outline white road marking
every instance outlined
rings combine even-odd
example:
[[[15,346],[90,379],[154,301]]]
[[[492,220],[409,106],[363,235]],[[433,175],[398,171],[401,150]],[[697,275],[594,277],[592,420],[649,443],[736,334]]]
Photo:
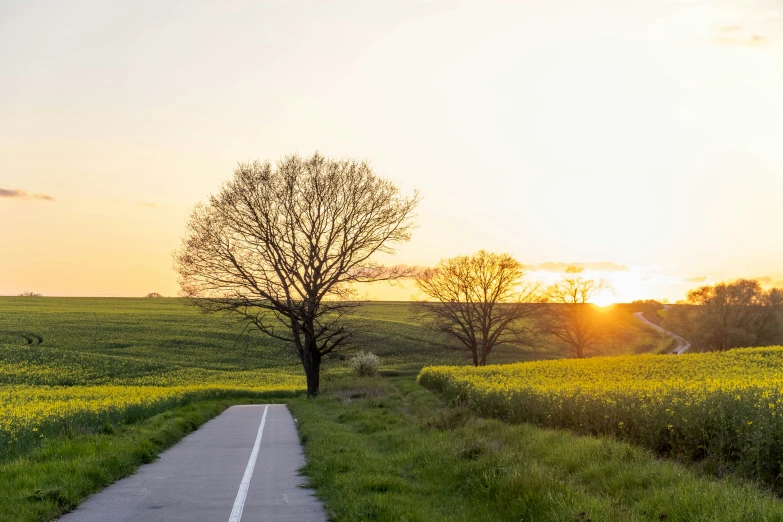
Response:
[[[268,404],[265,408],[258,431],[254,446],[234,503],[229,522],[240,522],[242,515],[247,494],[259,451],[268,410]]]

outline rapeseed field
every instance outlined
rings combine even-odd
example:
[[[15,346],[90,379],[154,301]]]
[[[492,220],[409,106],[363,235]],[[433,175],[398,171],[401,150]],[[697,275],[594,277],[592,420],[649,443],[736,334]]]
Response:
[[[288,344],[247,331],[228,316],[205,315],[177,299],[5,297],[0,298],[0,460],[23,452],[52,437],[113,429],[112,425],[133,422],[189,402],[216,398],[266,395],[287,396],[305,391],[304,372]],[[372,303],[357,309],[354,319],[362,326],[355,344],[381,356],[385,370],[418,372],[426,364],[466,364],[470,359],[468,352],[449,345],[447,340],[416,322],[408,303]],[[512,346],[499,346],[493,356],[497,362],[515,362],[528,359],[561,357],[560,347],[542,344],[538,351]],[[654,346],[657,341],[643,326],[638,328],[628,312],[629,331],[641,350]],[[336,358],[324,361],[324,377],[347,370],[346,363]]]
[[[193,401],[240,397],[274,396],[278,398],[300,394],[305,388],[305,380],[299,367],[282,346],[271,344],[264,339],[240,335],[242,328],[223,318],[205,316],[173,300],[0,298],[0,460],[20,454],[52,438],[113,430],[115,426],[137,421]]]
[[[421,384],[486,415],[514,422],[527,422],[547,427],[571,429],[579,433],[611,436],[642,445],[661,455],[710,463],[716,470],[735,469],[745,476],[759,479],[778,487],[783,459],[783,347],[733,349],[727,352],[668,356],[645,355],[535,362],[478,368],[441,366],[424,368],[417,379]]]

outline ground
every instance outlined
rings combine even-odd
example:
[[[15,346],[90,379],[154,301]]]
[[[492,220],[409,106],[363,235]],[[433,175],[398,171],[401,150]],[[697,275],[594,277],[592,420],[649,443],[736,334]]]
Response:
[[[240,325],[225,316],[205,315],[177,299],[63,298],[16,297],[0,299],[0,465],[2,507],[16,520],[48,520],[69,509],[90,493],[127,474],[231,403],[270,401],[298,401],[305,384],[301,368],[287,344],[244,331]],[[433,364],[469,365],[471,355],[448,338],[427,329],[414,317],[409,303],[370,303],[356,310],[354,318],[361,327],[353,348],[371,351],[383,358],[382,369],[388,375],[414,375],[423,366]],[[624,342],[601,346],[601,353],[636,353],[661,351],[668,342],[633,319],[629,308],[617,307],[611,310]],[[500,363],[567,357],[570,351],[551,339],[538,337],[527,346],[498,345],[489,362]],[[326,384],[349,371],[347,363],[338,357],[326,359],[323,370]],[[109,447],[116,458],[106,456]]]

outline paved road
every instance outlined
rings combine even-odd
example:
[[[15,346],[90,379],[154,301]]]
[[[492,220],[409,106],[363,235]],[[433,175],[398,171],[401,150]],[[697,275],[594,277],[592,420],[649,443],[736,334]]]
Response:
[[[231,407],[161,455],[157,461],[143,466],[133,475],[123,479],[91,497],[74,511],[60,518],[61,522],[247,522],[255,521],[327,522],[322,506],[309,490],[298,487],[303,480],[296,472],[305,462],[292,416],[284,405],[248,405]]]
[[[650,321],[644,316],[642,312],[635,312],[633,315],[639,320],[644,322],[649,326],[673,338],[678,342],[678,346],[669,353],[678,355],[686,352],[691,346],[689,342],[680,336],[674,333],[664,329],[656,324]]]

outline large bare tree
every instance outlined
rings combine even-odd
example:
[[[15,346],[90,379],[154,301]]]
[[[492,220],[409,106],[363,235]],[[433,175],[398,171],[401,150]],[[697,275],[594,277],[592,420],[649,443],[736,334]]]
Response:
[[[554,336],[570,347],[577,358],[585,357],[587,351],[613,335],[613,331],[606,322],[606,318],[591,301],[603,292],[609,289],[609,285],[603,280],[586,279],[583,275],[583,269],[571,265],[559,281],[547,288],[544,293],[547,304],[538,317],[538,327],[541,332]]]
[[[416,278],[416,286],[433,301],[424,301],[417,303],[417,308],[428,320],[430,326],[455,338],[471,352],[474,366],[484,366],[494,346],[501,343],[518,342],[526,329],[521,320],[535,312],[535,285],[523,284],[524,267],[510,255],[489,253],[482,250],[471,256],[462,256],[441,260],[436,267],[421,271]]]
[[[269,163],[253,162],[238,165],[231,180],[205,204],[198,205],[190,216],[181,247],[175,254],[175,267],[179,274],[182,293],[205,311],[234,313],[266,335],[292,343],[304,369],[309,397],[318,395],[322,357],[348,343],[354,329],[343,315],[356,304],[355,283],[397,279],[408,274],[405,268],[387,268],[373,260],[378,253],[394,253],[396,245],[410,239],[418,196],[404,197],[392,183],[376,175],[367,163],[350,160],[333,160],[316,153],[311,157],[288,156],[274,167]]]

